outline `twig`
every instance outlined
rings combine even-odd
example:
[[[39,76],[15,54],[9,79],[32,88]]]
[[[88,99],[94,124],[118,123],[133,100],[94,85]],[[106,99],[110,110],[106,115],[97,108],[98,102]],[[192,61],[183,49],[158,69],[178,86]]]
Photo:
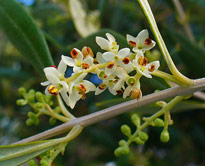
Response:
[[[189,23],[187,22],[185,13],[181,4],[179,0],[173,0],[174,6],[175,4],[176,9],[179,14],[180,19],[181,17],[182,25],[184,25],[184,28],[187,35],[189,39],[193,42],[195,41],[195,39],[190,27]]]
[[[70,120],[70,121],[54,128],[30,137],[14,143],[15,144],[25,143],[40,140],[47,139],[69,131],[72,127],[76,125],[80,125],[84,127],[94,124],[98,122],[112,118],[128,111],[134,108],[138,108],[143,106],[157,101],[164,100],[171,97],[180,96],[184,96],[192,94],[195,92],[205,90],[205,78],[201,78],[201,79],[194,80],[194,86],[188,87],[183,87],[177,86],[158,92],[150,94],[145,96],[139,101],[135,100],[135,99],[110,107],[94,113],[78,118]]]

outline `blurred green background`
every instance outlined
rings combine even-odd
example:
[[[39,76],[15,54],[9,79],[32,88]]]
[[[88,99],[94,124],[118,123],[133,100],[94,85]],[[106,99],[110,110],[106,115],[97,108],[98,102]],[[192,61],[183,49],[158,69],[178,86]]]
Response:
[[[149,139],[144,146],[132,145],[130,155],[116,158],[113,153],[118,144],[119,140],[125,138],[120,131],[121,124],[128,124],[134,128],[130,121],[130,115],[134,112],[138,112],[143,116],[150,115],[157,110],[153,105],[142,108],[109,120],[104,121],[86,128],[80,136],[69,144],[63,157],[59,155],[55,161],[56,166],[157,166],[161,165],[172,166],[205,166],[205,103],[199,99],[191,98],[191,99],[176,106],[173,111],[172,118],[175,124],[169,128],[171,138],[170,142],[165,144],[160,142],[159,136],[162,129],[148,127]],[[94,53],[101,50],[95,43],[95,36],[98,35],[104,36],[105,32],[113,32],[117,37],[117,42],[121,43],[120,47],[126,46],[125,39],[118,34],[124,35],[129,34],[135,36],[143,29],[149,29],[152,40],[153,38],[149,26],[136,0],[88,0],[80,1],[84,11],[74,6],[72,7],[77,10],[73,13],[71,5],[67,0],[18,0],[27,12],[33,18],[45,37],[55,65],[59,62],[61,55],[69,55],[69,50],[73,47],[82,48],[82,46],[87,45],[93,48]],[[32,63],[31,55],[21,51],[28,48],[21,48],[24,46],[20,37],[14,35],[12,40],[8,35],[9,27],[6,34],[4,28],[0,29],[0,140],[1,145],[8,144],[46,130],[54,126],[49,125],[47,116],[40,117],[40,125],[28,127],[25,124],[27,112],[32,110],[29,106],[22,107],[16,106],[16,100],[21,97],[18,94],[18,88],[22,86],[28,89],[33,89],[44,92],[44,87],[40,87],[40,82],[46,81],[40,67]],[[187,18],[185,22],[180,18],[172,0],[149,0],[150,4],[163,37],[173,59],[180,71],[187,76],[194,79],[205,76],[205,43],[205,0],[185,0],[181,1],[183,7]],[[116,104],[124,101],[121,96],[113,96],[107,91],[98,96],[94,96],[94,93],[90,93],[85,101],[79,101],[72,113],[77,116],[82,116]],[[142,84],[143,95],[151,93],[156,89],[164,89],[168,87],[162,80],[154,78],[153,80],[143,79]],[[184,29],[185,23],[190,27],[194,37],[194,41],[190,40]],[[161,70],[168,71],[168,70],[156,46],[154,50],[157,55],[161,60]],[[96,76],[90,76],[89,79],[97,85],[99,81]],[[81,17],[81,12],[90,13],[84,18]],[[19,52],[13,45],[16,41],[19,49]],[[86,29],[88,24],[92,24],[93,28]],[[68,68],[67,72],[68,76],[73,70]],[[74,14],[80,18],[72,19]],[[0,17],[0,22],[4,22],[3,17]],[[2,0],[0,0],[0,15],[1,13],[1,6]],[[18,14],[12,18],[17,20]],[[84,30],[89,34],[81,34]],[[80,19],[81,24],[77,23]],[[0,23],[3,28],[5,25]]]

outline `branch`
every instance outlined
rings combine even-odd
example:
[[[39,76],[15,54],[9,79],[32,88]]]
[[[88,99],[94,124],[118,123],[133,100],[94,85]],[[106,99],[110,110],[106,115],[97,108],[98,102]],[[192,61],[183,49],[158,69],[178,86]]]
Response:
[[[84,127],[97,123],[101,121],[109,119],[129,111],[135,108],[135,109],[157,101],[164,100],[171,97],[180,96],[184,96],[193,94],[195,92],[205,90],[205,78],[201,78],[201,79],[194,80],[194,86],[188,87],[183,87],[177,86],[158,92],[150,94],[145,96],[139,101],[135,100],[135,99],[116,105],[102,110],[85,116],[70,120],[70,121],[46,131],[30,137],[22,140],[15,143],[13,144],[20,144],[34,141],[47,139],[67,132],[74,126],[76,125],[80,125]]]

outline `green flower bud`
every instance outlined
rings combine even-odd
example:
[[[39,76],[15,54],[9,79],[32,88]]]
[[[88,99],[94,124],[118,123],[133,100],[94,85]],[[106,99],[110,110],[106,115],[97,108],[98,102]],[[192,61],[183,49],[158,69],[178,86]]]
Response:
[[[43,166],[49,166],[49,164],[47,160],[43,159],[41,159],[40,164]]]
[[[119,146],[123,146],[126,145],[126,141],[124,140],[120,140],[119,142]]]
[[[22,106],[27,104],[27,101],[23,99],[18,99],[16,102],[17,105]]]
[[[129,154],[130,150],[128,146],[123,146],[125,147],[120,147],[122,148],[121,152],[124,156],[125,155]]]
[[[28,160],[28,166],[38,166],[36,162],[34,160],[30,160],[29,162]]]
[[[54,113],[55,112],[59,114],[61,112],[61,108],[58,106],[54,109]]]
[[[34,125],[37,125],[35,126],[39,125],[40,121],[37,117],[36,117],[34,121]]]
[[[49,122],[52,126],[53,125],[56,123],[56,119],[51,117],[49,120]]]
[[[138,137],[137,136],[134,140],[137,144],[142,145],[144,144],[144,141],[142,140]]]
[[[35,103],[35,106],[37,109],[45,107],[44,106],[44,104],[40,102],[36,102],[38,103]]]
[[[54,104],[53,101],[50,101],[49,104],[51,106]]]
[[[158,118],[157,117],[154,121],[155,126],[159,127],[163,127],[164,125],[164,121],[162,119]]]
[[[139,134],[139,138],[143,141],[147,141],[148,139],[148,134],[144,132],[140,132]]]
[[[36,114],[32,112],[28,112],[27,116],[31,118],[35,118],[36,116]]]
[[[114,152],[115,156],[118,157],[122,154],[121,152],[122,150],[120,146],[119,148],[117,148]]]
[[[33,95],[34,97],[35,93],[35,90],[31,89],[30,89],[28,93],[29,95]]]
[[[35,101],[35,99],[34,95],[30,95],[30,93],[27,98],[27,101],[30,103],[34,103]]]
[[[127,136],[129,137],[131,134],[131,130],[129,126],[127,125],[122,125],[121,128],[122,133]]]
[[[18,89],[19,94],[23,95],[22,96],[26,94],[26,89],[22,87]]]
[[[44,100],[44,95],[40,92],[36,92],[36,95],[35,93],[36,98],[38,101],[43,102]]]
[[[44,96],[46,104],[47,103],[49,103],[51,101],[52,95],[46,95],[47,96]]]
[[[131,117],[131,119],[134,125],[139,126],[140,124],[140,119],[139,115],[135,114],[134,113]]]
[[[34,122],[35,121],[31,118],[28,118],[26,121],[26,125],[29,126],[31,126]]]
[[[160,138],[161,142],[168,142],[170,137],[169,134],[170,133],[166,130],[163,130],[161,133]]]

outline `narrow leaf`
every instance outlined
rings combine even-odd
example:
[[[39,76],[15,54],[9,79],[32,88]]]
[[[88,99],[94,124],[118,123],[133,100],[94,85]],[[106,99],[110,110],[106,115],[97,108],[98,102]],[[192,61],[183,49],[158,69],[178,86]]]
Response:
[[[51,56],[46,42],[40,30],[37,26],[34,21],[31,17],[19,3],[14,0],[0,0],[0,26],[9,39],[12,43],[38,70],[42,72],[42,69],[47,66],[53,65],[53,61]]]

